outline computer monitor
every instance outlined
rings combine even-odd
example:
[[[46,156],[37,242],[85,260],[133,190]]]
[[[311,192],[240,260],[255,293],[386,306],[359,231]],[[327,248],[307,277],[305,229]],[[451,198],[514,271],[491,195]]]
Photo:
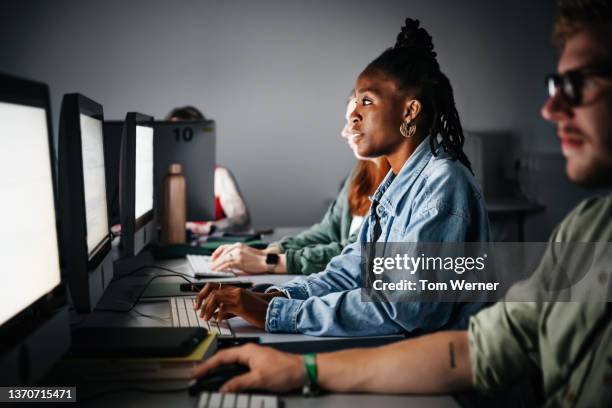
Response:
[[[120,172],[119,180],[120,188],[119,201],[120,207],[122,256],[124,257],[136,255],[151,242],[155,241],[154,202],[154,161],[154,134],[153,117],[130,111],[126,116],[123,131],[121,147]]]
[[[34,382],[66,352],[70,344],[70,327],[61,277],[55,202],[53,144],[50,115],[49,93],[47,85],[0,74],[0,189],[2,197],[0,201],[0,224],[3,228],[0,249],[0,384],[4,386],[12,384],[29,384]]]
[[[173,163],[181,163],[186,181],[187,203],[187,220],[200,221],[214,220],[215,216],[214,182],[215,156],[215,122],[211,120],[202,120],[200,121],[183,121],[179,122],[169,121],[155,122],[155,146],[154,150],[155,158],[155,195],[157,202],[161,203],[163,181],[168,172],[169,165]]]
[[[113,263],[111,257],[111,239],[107,200],[105,166],[103,143],[103,109],[101,105],[80,94],[66,94],[63,99],[60,121],[60,131],[58,147],[59,159],[58,167],[59,189],[59,202],[62,245],[62,261],[68,280],[70,295],[75,309],[80,312],[89,312],[93,310],[113,278]]]

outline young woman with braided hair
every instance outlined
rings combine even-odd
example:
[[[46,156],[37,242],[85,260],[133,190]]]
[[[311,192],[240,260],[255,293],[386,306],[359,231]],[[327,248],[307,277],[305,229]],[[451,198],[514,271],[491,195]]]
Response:
[[[482,195],[471,173],[468,160],[462,150],[463,134],[449,81],[440,70],[429,34],[415,20],[407,19],[394,47],[387,50],[369,64],[356,80],[355,89],[356,107],[349,116],[350,130],[357,155],[368,158],[383,157],[392,168],[372,196],[372,203],[356,243],[346,247],[340,255],[332,259],[322,272],[269,289],[268,293],[260,295],[236,288],[223,288],[219,291],[218,285],[207,285],[198,296],[195,307],[200,309],[202,318],[241,316],[252,324],[271,332],[291,332],[322,336],[351,336],[431,332],[446,328],[465,328],[470,315],[476,312],[482,305],[415,301],[408,302],[362,301],[361,252],[362,244],[371,243],[489,241],[489,223]]]

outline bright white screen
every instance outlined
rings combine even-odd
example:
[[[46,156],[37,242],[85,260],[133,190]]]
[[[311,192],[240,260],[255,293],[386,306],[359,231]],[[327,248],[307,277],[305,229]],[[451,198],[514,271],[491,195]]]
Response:
[[[0,102],[0,224],[3,230],[0,240],[0,325],[5,322],[60,283],[60,273],[48,134],[45,110],[39,108]]]
[[[136,158],[135,197],[135,219],[137,219],[149,211],[153,209],[153,127],[136,126]]]
[[[83,166],[83,171],[87,236],[88,255],[92,256],[94,251],[109,234],[106,194],[105,173],[103,142],[103,131],[102,122],[89,116],[81,114],[80,119]]]

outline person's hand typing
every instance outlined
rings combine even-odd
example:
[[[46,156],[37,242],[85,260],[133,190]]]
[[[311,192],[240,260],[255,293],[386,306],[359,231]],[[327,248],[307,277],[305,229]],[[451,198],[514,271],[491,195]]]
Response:
[[[273,297],[284,296],[281,292],[274,292],[262,294],[232,286],[224,286],[219,283],[208,283],[198,294],[193,308],[200,311],[200,317],[205,320],[209,320],[214,318],[219,321],[236,316],[241,317],[254,326],[262,329],[265,328],[265,321],[268,305]]]

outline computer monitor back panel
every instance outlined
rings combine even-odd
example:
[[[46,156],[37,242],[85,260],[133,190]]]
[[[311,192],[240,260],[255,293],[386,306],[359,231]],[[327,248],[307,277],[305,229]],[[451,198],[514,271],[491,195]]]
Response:
[[[186,181],[187,201],[187,220],[213,220],[215,215],[214,192],[215,145],[215,121],[209,121],[167,122],[155,122],[155,192],[156,202],[161,203],[163,180],[168,171],[168,166],[173,163],[181,163]],[[156,218],[160,219],[159,212]]]
[[[49,365],[58,360],[69,346],[69,323],[66,312],[61,280],[56,211],[56,192],[54,186],[54,162],[48,89],[46,85],[0,74],[0,189],[2,197],[0,201],[0,224],[3,228],[0,256],[0,338],[2,342],[0,349],[0,384],[6,385],[31,383],[41,376]],[[43,349],[46,353],[45,363],[34,360]]]
[[[60,121],[60,132],[58,148],[59,156],[58,170],[59,176],[59,204],[61,217],[62,261],[68,280],[71,298],[76,311],[89,312],[93,310],[113,277],[109,217],[108,213],[105,163],[103,143],[103,110],[101,105],[79,94],[69,94],[64,96]]]
[[[104,151],[106,174],[107,195],[109,210],[109,218],[110,226],[120,224],[119,196],[120,192],[119,186],[121,145],[124,122],[123,120],[120,121],[105,121],[103,126],[104,136]]]
[[[123,258],[136,255],[150,243],[156,241],[156,227],[154,217],[155,202],[153,192],[154,140],[153,117],[133,112],[129,112],[126,116],[122,134],[119,185],[121,232],[121,250]]]

